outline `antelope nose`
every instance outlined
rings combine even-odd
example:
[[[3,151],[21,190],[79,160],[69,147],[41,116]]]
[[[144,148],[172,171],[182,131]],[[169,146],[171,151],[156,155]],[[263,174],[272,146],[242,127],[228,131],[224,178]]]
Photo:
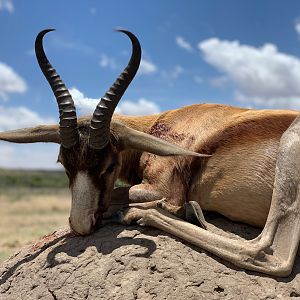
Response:
[[[84,236],[92,233],[94,229],[94,226],[96,222],[95,218],[92,216],[90,216],[86,218],[83,217],[79,218],[75,218],[71,216],[69,219],[69,224],[70,228],[75,234]]]

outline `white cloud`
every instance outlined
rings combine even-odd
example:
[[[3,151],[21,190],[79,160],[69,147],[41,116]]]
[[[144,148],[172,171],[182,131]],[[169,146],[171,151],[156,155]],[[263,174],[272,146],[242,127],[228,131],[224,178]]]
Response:
[[[56,163],[58,152],[58,145],[44,144],[15,144],[2,141],[0,143],[0,167],[11,168],[49,169],[60,168]],[[0,131],[4,131],[9,130],[29,127],[41,124],[54,124],[58,121],[52,118],[43,118],[37,113],[25,107],[8,107],[0,106]]]
[[[154,63],[147,59],[143,58],[142,57],[138,71],[138,74],[141,75],[148,75],[157,72],[157,67]],[[119,66],[116,62],[115,59],[105,54],[101,54],[99,62],[100,67],[105,68],[109,68],[113,70],[114,70],[120,67]],[[121,52],[122,55],[128,54],[128,51],[126,50]]]
[[[13,13],[14,12],[14,8],[13,1],[11,0],[0,0],[0,11],[2,10],[6,10],[10,13]]]
[[[114,59],[110,57],[105,54],[102,54],[100,58],[99,65],[103,68],[109,68],[113,70],[117,68],[117,65]]]
[[[295,31],[300,35],[300,21],[296,21],[298,22],[295,22],[294,27]]]
[[[195,76],[194,77],[194,81],[198,84],[202,84],[204,80],[203,79],[203,78],[197,75]]]
[[[95,53],[95,49],[90,46],[86,44],[79,40],[75,41],[70,41],[57,35],[51,35],[51,39],[50,39],[52,46],[56,47],[54,48],[58,48],[58,47],[62,49],[78,51],[79,52],[86,55],[91,55]]]
[[[251,104],[253,104],[259,107],[270,108],[280,108],[285,109],[300,110],[300,96],[298,97],[276,97],[265,99],[267,98],[257,97],[252,97],[251,100],[250,107],[252,107]],[[247,106],[249,106],[249,98],[248,96],[243,94],[236,90],[235,95],[235,99],[243,103]]]
[[[294,56],[279,52],[276,46],[272,44],[266,44],[259,48],[247,45],[242,45],[237,41],[233,41],[221,40],[217,38],[212,38],[198,43],[198,48],[202,51],[205,61],[217,68],[220,72],[224,73],[225,77],[236,85],[236,99],[251,102],[260,105],[270,107],[283,107],[281,106],[292,108],[297,106],[300,99],[300,60]],[[292,101],[279,99],[295,99]]]
[[[48,118],[43,118],[37,113],[25,107],[19,106],[21,107],[10,107],[0,106],[0,131],[2,131],[14,129],[27,127],[34,126],[40,124],[49,124],[56,123],[56,120],[50,117]]]
[[[171,73],[170,71],[169,76],[173,79],[177,79],[184,71],[184,70],[181,66],[177,65],[171,70]]]
[[[32,47],[32,49],[27,50],[25,53],[30,56],[35,56],[35,51]]]
[[[225,76],[219,76],[214,78],[213,78],[209,80],[210,84],[215,87],[222,87],[226,86],[229,81],[230,81],[229,77]]]
[[[23,78],[18,75],[13,69],[13,68],[2,62],[0,62],[0,98],[7,99],[9,93],[22,93],[26,91],[27,87],[26,83]]]
[[[92,15],[96,15],[97,13],[97,9],[95,7],[91,7],[93,8],[90,8],[90,14]]]
[[[23,169],[60,169],[63,167],[55,161],[57,161],[59,145],[55,144],[47,143],[23,144],[14,144],[5,142],[0,142],[0,168]]]
[[[144,98],[140,98],[137,102],[130,101],[128,100],[121,102],[118,106],[116,110],[116,113],[126,115],[147,115],[156,114],[160,112],[159,106],[155,103]]]
[[[176,43],[180,48],[184,49],[189,52],[192,52],[193,50],[193,48],[190,43],[186,41],[183,37],[179,36],[177,36],[176,39]]]
[[[141,98],[136,102],[127,100],[120,102],[115,111],[115,112],[119,114],[130,115],[147,115],[152,114],[159,113],[160,109],[154,102]],[[83,114],[87,115],[93,113],[100,99],[94,99],[86,97],[85,95],[76,88],[70,88],[70,92],[74,100],[76,108]]]
[[[83,93],[78,90],[78,89],[74,87],[69,90],[71,94],[75,104],[76,109],[80,111],[78,112],[84,115],[92,114],[94,111],[100,99],[95,99],[86,97]]]
[[[138,72],[138,74],[152,74],[156,72],[157,70],[157,66],[149,60],[142,58],[141,61],[140,66]]]
[[[141,75],[147,75],[155,73],[157,70],[157,66],[149,60],[142,58],[140,64],[138,71],[138,74]],[[107,56],[109,55],[103,54],[100,57],[99,63],[100,67],[105,68],[109,68],[113,70],[117,69],[119,67],[114,58]],[[125,54],[128,51],[124,51]],[[123,56],[123,51],[122,54]]]
[[[13,156],[15,152],[13,147],[10,144],[4,145],[0,147],[0,162],[2,157],[3,161],[6,161],[8,157],[9,158]]]
[[[184,71],[183,67],[179,66],[181,65],[176,65],[170,70],[166,70],[162,71],[162,76],[168,80],[170,84],[173,84],[173,81],[177,79]]]

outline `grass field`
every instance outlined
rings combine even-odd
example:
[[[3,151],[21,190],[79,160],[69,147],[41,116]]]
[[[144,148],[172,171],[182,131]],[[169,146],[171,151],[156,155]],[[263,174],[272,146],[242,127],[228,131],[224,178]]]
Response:
[[[70,194],[67,187],[67,178],[63,172],[32,171],[0,170],[0,263],[11,255],[25,244],[35,240],[39,237],[51,232],[64,225],[68,225],[68,220],[70,205]]]

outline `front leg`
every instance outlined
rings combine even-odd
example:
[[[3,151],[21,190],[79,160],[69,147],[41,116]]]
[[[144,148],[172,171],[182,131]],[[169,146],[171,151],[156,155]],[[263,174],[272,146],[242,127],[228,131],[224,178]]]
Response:
[[[156,188],[148,184],[138,184],[138,185],[122,187],[115,188],[112,193],[111,201],[111,205],[125,205],[131,203],[140,203],[149,202],[161,199],[163,198],[163,194],[156,190]]]
[[[105,219],[109,219],[113,216],[115,217],[117,212],[122,210],[127,207],[132,206],[146,209],[147,208],[155,208],[156,206],[163,209],[167,211],[173,215],[186,220],[192,223],[200,226],[205,229],[207,225],[200,207],[197,203],[193,201],[185,203],[182,205],[174,205],[171,203],[180,203],[183,201],[170,201],[169,199],[158,197],[162,194],[158,192],[150,185],[141,184],[130,187],[120,187],[113,190],[111,204],[104,216]],[[121,219],[120,222],[128,224],[129,221],[123,222]]]
[[[157,202],[157,205],[161,208],[180,218],[185,218],[185,210],[184,205],[185,199],[177,198],[179,199],[174,199],[174,197],[171,197],[165,193],[160,191],[156,185],[152,185],[147,183],[141,183],[130,188],[129,193],[130,203],[137,203],[150,202],[154,203]]]
[[[131,203],[139,203],[152,201],[161,199],[165,196],[157,189],[157,187],[147,183],[143,183],[132,186],[129,191],[129,198]]]
[[[174,202],[176,203],[179,201],[171,201],[164,198],[159,198],[160,193],[155,191],[150,185],[140,184],[130,187],[122,187],[114,189],[112,195],[112,199],[111,204],[107,212],[105,213],[104,218],[107,219],[114,217],[113,219],[119,218],[119,222],[125,224],[129,224],[132,214],[125,219],[127,221],[123,220],[122,214],[118,214],[117,212],[122,210],[127,207],[150,208],[155,208],[156,206],[163,209],[167,211],[173,215],[181,219],[185,219],[191,223],[199,226],[206,229],[206,222],[199,204],[194,201],[187,202],[180,206],[171,204]],[[132,221],[136,221],[136,217],[132,217]],[[159,200],[153,200],[155,199],[161,199]]]
[[[122,212],[130,207],[135,207],[139,208],[146,209],[154,208],[160,204],[160,203],[165,201],[165,198],[157,200],[153,200],[153,198],[148,198],[148,202],[146,202],[146,198],[142,202],[142,198],[138,198],[138,202],[137,199],[132,191],[130,190],[136,186],[132,187],[128,186],[124,187],[115,188],[112,193],[111,203],[107,211],[103,215],[103,219],[105,219],[104,223],[116,222],[128,225],[131,223],[128,216],[127,220],[123,220],[123,214]],[[141,194],[140,190],[137,194]],[[134,216],[131,220],[135,220]],[[133,199],[130,197],[133,196]]]

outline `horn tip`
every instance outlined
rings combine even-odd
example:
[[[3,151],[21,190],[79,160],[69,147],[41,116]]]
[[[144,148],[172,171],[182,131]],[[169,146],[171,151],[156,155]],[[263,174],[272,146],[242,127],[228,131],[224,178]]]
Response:
[[[48,28],[43,30],[38,34],[40,34],[45,35],[46,33],[57,30],[53,28]]]
[[[45,35],[49,32],[54,31],[56,30],[53,28],[48,28],[50,29],[45,29],[39,32],[39,34],[37,36],[36,40],[41,40],[44,36]]]
[[[196,156],[201,157],[211,157],[213,156],[209,154],[205,154],[197,153],[198,155]]]
[[[42,32],[46,33],[51,32],[57,30],[53,28],[49,28],[47,29],[46,29]]]
[[[118,27],[113,30],[116,32],[121,32],[125,34],[131,39],[132,43],[137,43],[139,46],[139,42],[136,36],[130,31],[126,29],[121,27]]]
[[[118,32],[122,31],[120,32],[124,31],[127,31],[125,28],[118,26],[115,28],[114,27],[114,31]]]
[[[129,36],[133,34],[128,30],[124,28],[120,27],[116,27],[114,30],[116,32],[121,32]]]

